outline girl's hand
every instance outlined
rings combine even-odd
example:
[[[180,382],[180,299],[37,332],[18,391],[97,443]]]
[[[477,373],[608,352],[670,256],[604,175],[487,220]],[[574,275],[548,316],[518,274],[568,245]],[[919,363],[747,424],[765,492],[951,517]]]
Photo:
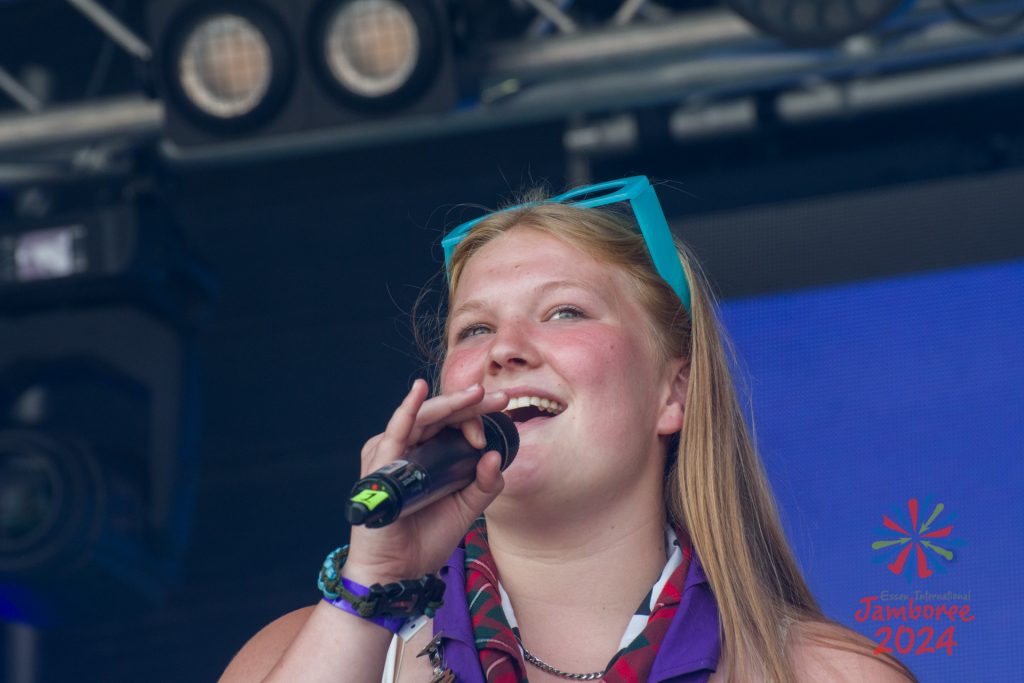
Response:
[[[342,573],[351,580],[366,585],[418,578],[427,573],[436,573],[461,540],[469,526],[499,494],[503,486],[499,454],[490,450],[481,459],[477,467],[475,480],[468,486],[382,528],[352,527],[348,559]],[[418,379],[391,418],[384,432],[371,438],[362,449],[360,477],[365,476],[398,459],[413,445],[426,441],[446,427],[458,427],[473,447],[484,448],[486,441],[480,414],[502,410],[509,399],[503,391],[487,395],[479,384],[457,392],[428,399],[427,382]]]

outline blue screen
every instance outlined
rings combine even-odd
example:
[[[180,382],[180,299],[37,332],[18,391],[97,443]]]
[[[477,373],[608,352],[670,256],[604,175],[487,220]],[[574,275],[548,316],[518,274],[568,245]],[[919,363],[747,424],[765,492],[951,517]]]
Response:
[[[738,384],[748,393],[756,438],[778,498],[785,526],[811,586],[827,615],[892,649],[924,682],[965,681],[1024,681],[1024,641],[1018,621],[1024,609],[1024,357],[1024,260],[731,301],[722,306],[723,321],[737,348]]]

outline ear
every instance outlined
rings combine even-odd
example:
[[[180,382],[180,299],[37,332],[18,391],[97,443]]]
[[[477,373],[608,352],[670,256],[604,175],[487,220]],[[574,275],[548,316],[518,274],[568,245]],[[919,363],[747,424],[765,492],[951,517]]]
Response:
[[[658,434],[662,437],[678,433],[682,428],[684,421],[690,366],[689,358],[678,358],[669,362],[666,372],[670,373],[665,402],[662,406],[657,425]]]

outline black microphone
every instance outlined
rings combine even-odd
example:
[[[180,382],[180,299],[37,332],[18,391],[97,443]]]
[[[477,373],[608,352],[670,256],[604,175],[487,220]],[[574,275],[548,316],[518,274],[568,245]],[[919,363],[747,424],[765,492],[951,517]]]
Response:
[[[410,448],[402,458],[383,467],[357,482],[352,490],[346,511],[347,520],[352,524],[376,528],[385,526],[404,516],[469,485],[475,478],[476,465],[484,453],[494,449],[502,456],[501,470],[505,470],[513,461],[519,446],[519,436],[513,421],[503,413],[496,412],[481,415],[487,444],[483,449],[476,449],[467,441],[460,430],[450,427],[444,429],[427,441]]]

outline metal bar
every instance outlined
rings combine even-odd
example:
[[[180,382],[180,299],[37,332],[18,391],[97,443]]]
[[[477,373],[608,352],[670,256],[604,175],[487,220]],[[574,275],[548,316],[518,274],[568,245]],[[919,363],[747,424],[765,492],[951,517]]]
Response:
[[[65,165],[49,163],[20,163],[6,164],[0,163],[0,187],[9,188],[13,186],[38,184],[43,183],[54,183],[69,178],[70,172]]]
[[[25,624],[0,622],[5,632],[6,639],[7,662],[4,679],[13,683],[35,683],[38,667],[39,639],[37,630],[32,626]]]
[[[132,55],[144,61],[149,61],[152,57],[152,51],[147,44],[119,19],[103,6],[94,0],[66,0],[111,39]]]
[[[753,97],[744,97],[707,106],[683,107],[673,112],[669,119],[669,131],[673,138],[680,141],[685,141],[742,132],[753,131],[757,124],[757,104]]]
[[[648,0],[625,0],[616,12],[612,20],[613,25],[624,25],[630,23],[639,11],[641,10]]]
[[[553,23],[564,33],[568,34],[577,32],[577,27],[574,21],[566,14],[548,0],[524,0]]]
[[[228,164],[305,154],[325,149],[347,149],[560,119],[577,112],[619,110],[676,103],[717,102],[764,92],[794,95],[780,114],[796,120],[818,116],[815,103],[808,100],[808,81],[870,82],[875,86],[867,90],[851,89],[849,96],[863,108],[901,105],[938,96],[969,94],[968,85],[978,89],[1019,88],[1015,63],[1024,53],[1024,35],[1000,39],[932,34],[929,41],[915,42],[912,48],[884,48],[877,53],[847,54],[837,51],[771,50],[745,28],[739,31],[721,13],[702,24],[632,25],[591,35],[559,36],[522,46],[505,63],[537,76],[536,81],[508,74],[510,95],[494,105],[444,113],[355,122],[349,125],[280,135],[231,140],[182,149],[166,141],[162,148],[167,160],[184,164]],[[26,155],[8,153],[93,143],[97,140],[153,142],[161,131],[163,105],[137,97],[34,113],[0,116],[0,163],[17,161]],[[931,81],[941,73],[962,76],[951,80]],[[719,49],[703,53],[696,46],[709,44]],[[494,71],[485,63],[484,74],[495,82]],[[810,92],[811,99],[829,95],[823,90]],[[927,77],[915,87],[915,73]],[[887,80],[900,75],[908,76],[906,81]],[[661,52],[647,52],[653,42]],[[734,36],[734,41],[721,40],[722,35]],[[961,70],[972,61],[970,73]],[[697,120],[689,116],[681,125]]]
[[[953,99],[986,93],[1024,88],[1024,57],[1011,57],[995,61],[953,66],[837,85],[831,84],[800,92],[785,93],[778,98],[777,108],[780,118],[787,121],[801,122]]]
[[[552,26],[552,22],[543,15],[537,15],[528,27],[526,34],[531,37],[540,37],[546,35]],[[558,8],[563,11],[571,8],[574,0],[558,0]]]
[[[742,64],[722,64],[716,73],[709,74],[707,66],[691,65],[691,69],[646,72],[654,88],[638,86],[636,74],[594,80],[576,79],[571,87],[550,85],[525,97],[513,97],[504,105],[449,114],[413,117],[397,122],[374,121],[335,129],[326,129],[256,140],[227,142],[190,148],[180,148],[165,140],[162,148],[163,156],[174,164],[184,166],[228,165],[319,152],[325,149],[349,149],[416,139],[429,139],[449,135],[559,119],[580,111],[606,108],[613,102],[611,92],[619,109],[627,105],[639,107],[672,101],[683,102],[692,97],[720,91],[719,78],[736,81],[734,97],[749,92],[751,84],[780,73],[803,70],[809,63],[791,57],[772,64],[753,58]],[[1024,87],[1024,74],[1016,58],[976,64],[958,73],[957,77],[915,94],[930,100],[953,98],[1011,87]],[[911,105],[915,101],[903,93],[902,83],[890,89],[883,84],[889,79],[882,76],[873,92],[857,94],[865,108]],[[705,131],[709,135],[720,134],[727,126],[702,126],[699,132],[686,120],[676,122],[676,132],[689,140]],[[739,106],[728,122],[738,128],[744,112]],[[791,109],[783,113],[786,117],[801,118]]]
[[[636,118],[629,113],[604,119],[600,121],[570,125],[563,136],[563,144],[568,152],[590,156],[597,154],[612,152],[622,152],[635,149],[639,138],[639,129]]]
[[[32,93],[28,90],[16,79],[4,69],[0,66],[0,90],[2,90],[18,104],[29,112],[35,112],[40,111],[43,107],[42,102]]]
[[[636,24],[615,29],[581,32],[571,35],[555,36],[525,45],[521,42],[495,45],[487,53],[487,73],[496,79],[509,76],[521,76],[532,72],[544,77],[553,73],[562,74],[567,70],[579,68],[589,71],[600,65],[619,67],[622,59],[636,60],[654,54],[669,52],[681,56],[687,52],[714,47],[721,48],[728,42],[750,40],[756,35],[748,23],[733,13],[722,9],[690,13],[660,24]]]
[[[35,114],[12,115],[0,118],[0,155],[17,151],[35,148],[50,148],[71,144],[82,144],[121,137],[156,138],[162,125],[163,108],[160,103],[140,97],[128,98],[116,98],[95,103],[51,109]]]
[[[647,21],[667,21],[673,14],[672,10],[653,2],[648,2],[641,6],[639,12]]]

